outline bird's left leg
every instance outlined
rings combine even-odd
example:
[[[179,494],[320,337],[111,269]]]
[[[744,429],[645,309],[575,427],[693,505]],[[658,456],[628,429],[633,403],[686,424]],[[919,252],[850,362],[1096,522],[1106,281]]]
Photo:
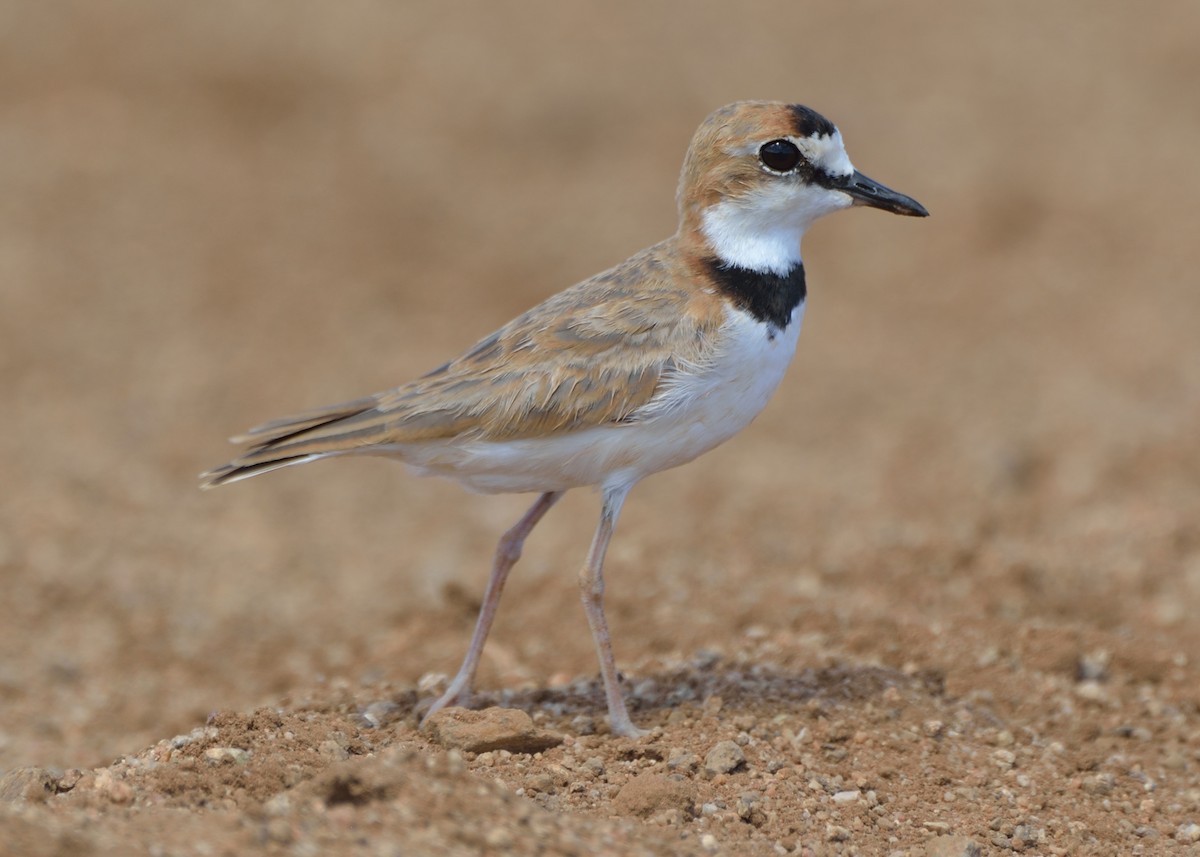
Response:
[[[521,555],[525,539],[549,509],[562,497],[565,491],[543,493],[519,521],[501,539],[497,548],[491,573],[473,635],[465,658],[458,672],[443,695],[433,703],[422,719],[422,725],[434,713],[449,705],[467,702],[481,653],[492,625],[506,579],[511,569]]]

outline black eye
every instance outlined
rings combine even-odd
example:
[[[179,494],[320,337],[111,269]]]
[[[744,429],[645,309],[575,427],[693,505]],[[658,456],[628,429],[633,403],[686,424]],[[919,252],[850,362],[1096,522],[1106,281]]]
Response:
[[[780,172],[788,172],[795,168],[801,160],[801,154],[797,146],[790,141],[779,139],[765,143],[759,150],[759,157],[763,164],[773,170]]]

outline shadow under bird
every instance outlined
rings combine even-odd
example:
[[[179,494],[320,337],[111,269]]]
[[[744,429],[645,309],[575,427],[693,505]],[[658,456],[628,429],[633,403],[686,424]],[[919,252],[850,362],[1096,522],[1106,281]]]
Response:
[[[266,423],[232,440],[249,446],[237,459],[201,475],[203,487],[218,486],[289,466],[341,455],[378,455],[400,460],[421,474],[453,478],[477,493],[538,493],[530,509],[500,540],[473,636],[461,668],[425,717],[451,704],[465,704],[507,575],[519,557],[527,535],[569,488],[597,485],[603,497],[599,523],[579,577],[583,606],[597,651],[613,734],[638,736],[622,695],[602,603],[604,557],[625,498],[636,483],[651,474],[689,462],[744,429],[769,401],[794,353],[807,297],[800,238],[816,219],[840,209],[863,205],[911,217],[928,215],[922,205],[855,170],[834,124],[806,106],[772,102],[739,102],[717,109],[697,129],[684,161],[677,193],[679,224],[676,234],[607,270],[554,295],[435,370],[395,389]]]

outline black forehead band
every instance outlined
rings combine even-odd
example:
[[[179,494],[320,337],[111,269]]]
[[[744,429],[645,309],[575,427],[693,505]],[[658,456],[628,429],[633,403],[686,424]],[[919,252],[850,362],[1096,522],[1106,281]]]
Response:
[[[792,116],[794,133],[798,137],[809,137],[814,135],[831,136],[837,131],[833,123],[815,111],[805,106],[796,104],[788,106]]]

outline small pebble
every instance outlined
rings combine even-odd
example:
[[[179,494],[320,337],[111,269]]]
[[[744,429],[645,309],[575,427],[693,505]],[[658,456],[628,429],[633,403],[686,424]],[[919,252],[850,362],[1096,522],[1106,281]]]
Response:
[[[1011,838],[1025,845],[1030,845],[1036,843],[1041,839],[1044,839],[1044,833],[1042,833],[1030,825],[1023,824],[1015,826]]]
[[[334,761],[342,761],[349,758],[350,753],[336,741],[332,740],[324,740],[318,746],[318,754]]]
[[[712,747],[706,755],[704,764],[705,772],[710,776],[731,773],[745,765],[745,756],[740,746],[733,741],[725,740],[718,743]]]
[[[211,762],[215,763],[219,763],[227,761],[237,764],[247,764],[250,758],[250,752],[242,748],[230,747],[213,747],[205,750],[204,757]]]
[[[450,678],[444,673],[431,672],[423,675],[418,679],[417,686],[417,692],[423,696],[431,694],[436,691],[441,691],[447,684]]]
[[[32,767],[14,769],[0,777],[0,802],[13,802],[42,801],[56,793],[58,777],[49,769]]]
[[[1111,660],[1111,654],[1105,650],[1099,650],[1082,655],[1077,662],[1076,679],[1081,682],[1085,681],[1102,682],[1108,678],[1108,670]]]
[[[675,810],[685,817],[694,816],[695,788],[690,781],[680,778],[673,778],[659,773],[642,773],[628,781],[620,790],[613,801],[613,809],[620,814],[634,816],[645,819],[665,811]]]
[[[381,700],[369,704],[361,711],[360,716],[363,723],[370,728],[378,728],[394,719],[400,710],[399,706],[393,702],[386,700]]]
[[[570,728],[576,735],[583,736],[593,735],[596,731],[596,725],[595,720],[591,715],[581,714],[573,718],[570,723]]]
[[[518,709],[491,708],[476,712],[451,706],[430,716],[427,726],[433,739],[444,747],[479,753],[498,750],[502,760],[505,753],[535,753],[562,743],[561,736],[537,728],[528,714]]]
[[[756,792],[746,792],[740,795],[735,805],[735,810],[741,820],[756,827],[762,826],[766,821],[766,815],[761,808],[761,795]]]
[[[840,826],[831,824],[827,824],[825,828],[825,837],[828,842],[841,842],[850,839],[850,832],[847,828]]]
[[[93,787],[97,793],[105,796],[115,804],[125,804],[131,802],[133,798],[133,791],[131,786],[122,780],[115,778],[110,769],[103,769],[96,776]]]
[[[1193,843],[1200,842],[1200,825],[1194,822],[1190,822],[1179,827],[1174,835],[1174,839],[1179,842],[1188,843]]]
[[[678,755],[674,755],[668,759],[667,766],[669,770],[676,771],[683,773],[694,773],[699,767],[700,763],[698,758],[692,753],[685,752]]]
[[[981,857],[982,850],[980,845],[966,836],[938,836],[925,845],[923,857]]]
[[[1083,791],[1088,794],[1101,796],[1111,794],[1115,785],[1115,777],[1110,773],[1105,772],[1084,777],[1082,784]]]

